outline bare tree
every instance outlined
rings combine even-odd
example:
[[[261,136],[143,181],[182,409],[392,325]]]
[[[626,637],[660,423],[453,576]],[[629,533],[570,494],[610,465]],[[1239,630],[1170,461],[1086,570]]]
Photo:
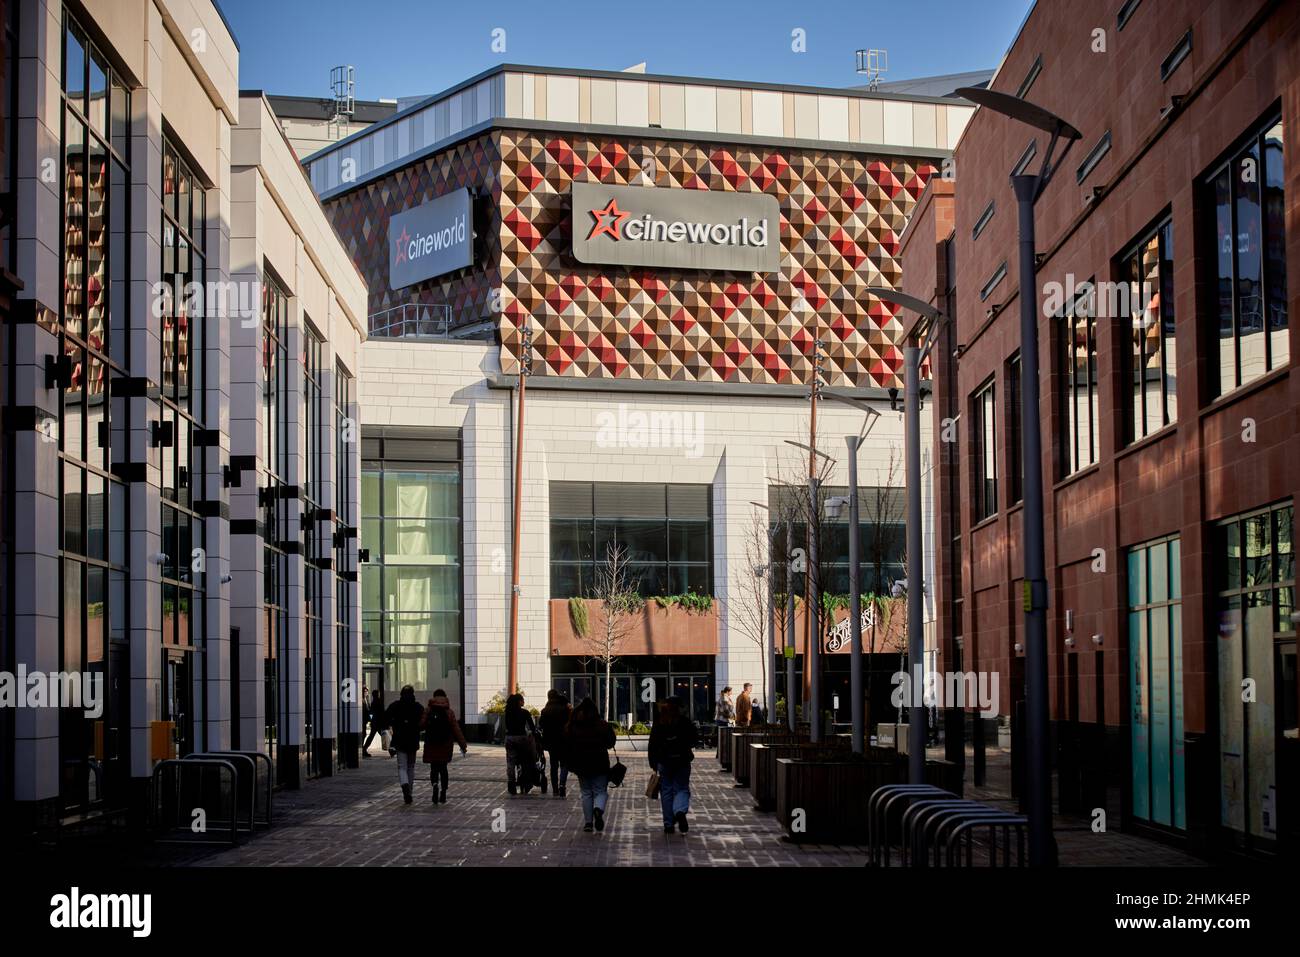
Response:
[[[763,696],[767,695],[767,676],[770,658],[773,653],[769,645],[769,611],[772,594],[772,570],[770,563],[776,561],[775,536],[780,527],[774,524],[769,528],[765,513],[755,506],[745,538],[745,563],[741,573],[738,591],[739,599],[728,609],[727,618],[741,633],[758,647],[760,655]],[[774,702],[768,701],[764,703],[768,714],[774,716]]]
[[[906,546],[899,538],[905,515],[905,498],[898,483],[901,460],[899,449],[891,444],[888,460],[877,481],[863,507],[862,521],[871,532],[865,559],[873,573],[874,588],[862,596],[863,603],[870,608],[872,625],[864,637],[868,657],[880,652],[899,651],[906,652],[906,608],[904,599],[893,597],[887,569],[900,563],[906,568]],[[868,679],[865,690],[865,717],[869,734],[871,726],[871,696],[872,682]]]
[[[590,597],[600,603],[601,619],[579,636],[589,656],[603,662],[605,673],[605,690],[603,706],[603,718],[609,719],[612,689],[612,664],[619,657],[622,648],[632,633],[636,617],[644,605],[644,600],[637,590],[629,569],[630,562],[627,548],[615,541],[608,545],[603,560],[597,565]]]

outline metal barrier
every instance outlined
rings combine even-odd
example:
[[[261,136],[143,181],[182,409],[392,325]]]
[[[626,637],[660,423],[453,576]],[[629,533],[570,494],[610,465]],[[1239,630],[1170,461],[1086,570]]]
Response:
[[[1016,839],[1016,866],[1024,867],[1026,817],[963,798],[932,785],[885,785],[875,790],[868,800],[869,855],[868,866],[890,866],[892,853],[891,828],[896,820],[898,824],[897,835],[903,866],[975,866],[977,833],[987,827],[987,839],[979,842],[983,857],[986,853],[988,866],[998,866],[1001,852],[1001,866],[1011,866],[1012,833]]]
[[[271,827],[272,798],[274,783],[273,765],[268,755],[259,751],[227,750],[229,751],[212,751],[188,755],[186,759],[235,757],[251,759],[254,767],[251,777],[251,788],[240,783],[240,793],[250,792],[252,815],[251,824]]]
[[[215,758],[164,759],[154,766],[150,784],[149,825],[156,840],[189,843],[224,843],[237,844],[240,825],[238,775],[234,757]],[[193,815],[196,810],[203,811],[201,819]],[[194,824],[200,820],[203,828],[196,830]],[[252,827],[250,805],[248,830]],[[163,837],[162,832],[170,832],[170,836]],[[214,835],[225,835],[215,840]]]
[[[914,798],[944,798],[955,799],[957,795],[933,785],[896,784],[883,786],[874,790],[868,800],[869,866],[890,866],[891,848],[889,825],[892,810],[898,801],[906,802]]]

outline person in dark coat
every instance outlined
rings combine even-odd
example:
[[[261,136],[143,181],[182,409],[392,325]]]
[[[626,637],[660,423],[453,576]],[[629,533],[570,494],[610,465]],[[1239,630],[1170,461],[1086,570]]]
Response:
[[[425,734],[423,762],[430,765],[430,778],[433,789],[433,803],[446,803],[448,784],[448,767],[453,755],[453,742],[459,745],[462,755],[467,754],[467,742],[454,711],[444,690],[438,688],[429,699],[423,722]]]
[[[555,796],[562,798],[566,796],[566,786],[569,770],[565,762],[563,751],[566,728],[573,710],[566,696],[552,689],[548,694],[548,703],[541,711],[539,722],[543,746],[549,757],[551,787]]]
[[[687,831],[690,793],[689,789],[691,765],[696,737],[695,725],[682,713],[681,699],[673,696],[660,703],[650,735],[648,757],[650,765],[660,776],[660,795],[665,833],[672,833],[676,825],[684,835]]]
[[[602,719],[594,701],[586,696],[573,712],[566,728],[564,750],[567,767],[576,774],[579,780],[584,818],[584,832],[604,831],[604,814],[608,797],[608,778],[610,767],[608,752],[615,744],[615,734],[612,726]]]
[[[365,706],[366,711],[365,716],[369,723],[370,730],[362,748],[362,758],[369,758],[368,749],[376,735],[381,735],[384,728],[385,710],[382,701],[382,694],[378,689],[371,693],[369,701]]]
[[[409,685],[402,687],[399,699],[388,708],[384,718],[391,733],[390,754],[397,758],[399,778],[405,803],[411,805],[416,754],[419,750],[421,729],[424,716],[424,708],[416,699],[413,687]]]
[[[507,698],[503,717],[507,765],[508,792],[513,796],[520,789],[525,795],[530,792],[536,779],[536,766],[538,759],[535,740],[537,733],[537,727],[531,714],[524,705],[524,696],[520,693],[514,693]],[[545,789],[545,780],[543,776],[541,788]]]

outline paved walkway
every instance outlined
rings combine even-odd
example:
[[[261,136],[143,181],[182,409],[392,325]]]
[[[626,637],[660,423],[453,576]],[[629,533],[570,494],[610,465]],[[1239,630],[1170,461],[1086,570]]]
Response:
[[[511,797],[506,790],[504,748],[473,744],[467,757],[457,755],[450,768],[451,785],[446,805],[432,805],[426,765],[419,764],[413,805],[403,804],[393,760],[379,751],[360,768],[309,783],[301,791],[276,793],[273,828],[234,848],[218,851],[180,849],[170,862],[201,865],[314,866],[356,865],[691,866],[862,866],[866,857],[859,849],[797,844],[787,841],[774,815],[755,811],[748,790],[736,788],[731,773],[722,773],[711,751],[699,751],[694,763],[689,834],[664,835],[659,801],[643,797],[649,769],[642,753],[631,754],[623,744],[618,751],[629,770],[624,787],[610,790],[604,833],[584,833],[577,778],[570,776],[566,799],[538,793]]]

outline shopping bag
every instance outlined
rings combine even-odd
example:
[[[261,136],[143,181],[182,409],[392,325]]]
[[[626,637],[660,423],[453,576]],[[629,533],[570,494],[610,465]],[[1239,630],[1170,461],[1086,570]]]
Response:
[[[650,774],[645,791],[646,798],[658,798],[660,791],[660,775],[653,770]]]

